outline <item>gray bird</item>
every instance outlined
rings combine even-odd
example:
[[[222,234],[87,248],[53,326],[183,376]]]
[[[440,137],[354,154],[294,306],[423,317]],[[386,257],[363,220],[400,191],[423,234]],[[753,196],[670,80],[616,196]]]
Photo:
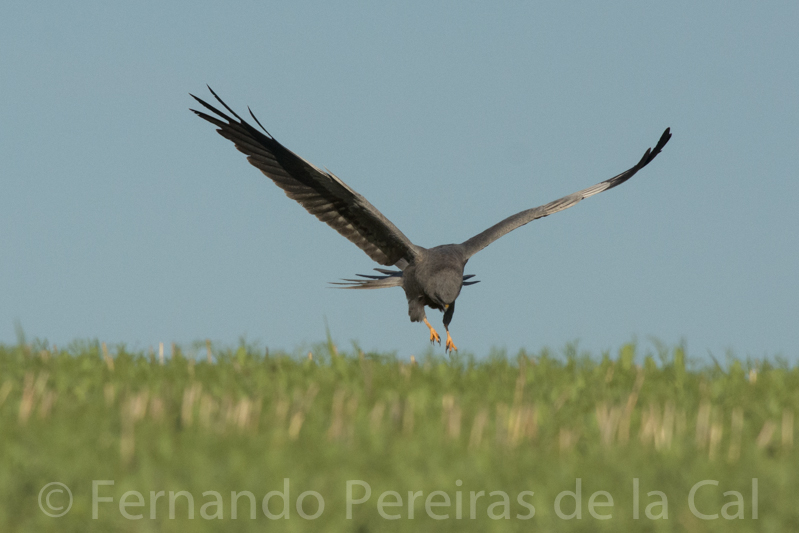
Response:
[[[233,142],[238,150],[246,154],[249,162],[261,171],[308,211],[362,249],[372,259],[383,266],[394,266],[400,270],[374,269],[382,275],[358,275],[363,279],[347,279],[335,284],[340,288],[359,289],[373,289],[400,286],[404,289],[408,303],[410,321],[424,323],[429,329],[431,342],[441,342],[440,337],[426,317],[425,306],[444,312],[443,322],[446,330],[446,352],[457,350],[448,328],[453,316],[456,300],[463,286],[473,284],[472,275],[464,275],[464,268],[470,257],[507,233],[532,221],[571,207],[583,199],[612,188],[628,180],[655,158],[671,137],[669,127],[665,130],[654,149],[648,149],[636,165],[608,180],[541,206],[523,211],[509,217],[460,244],[447,244],[428,249],[414,244],[392,223],[362,196],[329,171],[320,169],[287,149],[269,134],[250,110],[250,115],[262,129],[262,133],[239,117],[209,88],[214,97],[236,120],[196,96],[190,95],[217,117],[192,109],[197,115],[218,127],[218,133]]]

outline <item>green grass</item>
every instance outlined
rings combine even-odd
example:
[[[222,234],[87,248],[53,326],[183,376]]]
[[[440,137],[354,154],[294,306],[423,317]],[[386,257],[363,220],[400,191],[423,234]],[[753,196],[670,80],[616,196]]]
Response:
[[[626,344],[616,356],[590,357],[569,346],[563,354],[523,353],[511,359],[496,353],[484,359],[427,355],[413,364],[390,355],[337,352],[331,341],[314,349],[312,358],[267,353],[252,346],[213,350],[212,362],[184,357],[179,349],[162,364],[156,355],[83,342],[61,351],[42,343],[0,347],[0,531],[523,531],[799,531],[797,453],[794,441],[794,415],[799,409],[799,368],[783,363],[729,360],[725,367],[688,364],[682,348],[646,355]],[[38,504],[39,492],[49,481],[67,484],[74,497],[72,509],[60,519],[46,516]],[[260,506],[270,491],[282,492],[288,478],[288,518],[269,519]],[[559,517],[554,504],[564,490],[575,492],[578,478],[581,490],[580,519]],[[301,517],[295,502],[308,490],[324,499],[324,511],[314,520]],[[688,500],[692,487],[707,479],[719,484],[698,486],[694,505],[700,513],[743,514],[743,519],[700,520],[692,513]],[[253,493],[256,519],[250,519],[249,495],[242,496],[232,519],[231,491]],[[352,499],[362,498],[367,483],[372,493],[365,503],[351,505],[352,518],[347,518],[347,482],[351,481]],[[97,519],[93,518],[92,486],[95,480],[113,480],[114,485],[96,485],[97,495],[114,499],[97,503]],[[308,517],[319,510],[315,495],[307,493],[301,511]],[[576,512],[575,497],[561,495],[561,515]],[[63,492],[50,495],[51,510],[68,503]],[[144,503],[121,509],[142,519],[130,520],[121,514],[120,501],[128,491],[127,504]],[[281,496],[271,498],[269,513],[284,511]],[[174,518],[169,517],[169,493],[186,492],[175,499]],[[757,479],[757,519],[753,519],[753,478]],[[638,519],[634,519],[634,482],[638,484]],[[666,498],[668,518],[650,519],[666,510],[657,503]],[[194,518],[189,520],[188,495],[194,500]],[[420,493],[409,509],[409,492]],[[426,508],[448,498],[451,505]],[[151,493],[165,492],[151,506]],[[436,521],[430,514],[450,516]],[[204,519],[221,512],[222,519]]]

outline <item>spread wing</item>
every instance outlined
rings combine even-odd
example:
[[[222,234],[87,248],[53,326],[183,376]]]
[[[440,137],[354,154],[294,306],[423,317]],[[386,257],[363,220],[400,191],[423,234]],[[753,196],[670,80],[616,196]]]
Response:
[[[671,138],[670,128],[666,128],[654,149],[648,149],[638,164],[616,176],[593,186],[538,207],[523,211],[509,217],[462,243],[467,259],[507,233],[536,219],[544,217],[571,207],[586,198],[612,188],[625,182],[653,160]]]
[[[247,155],[250,163],[261,171],[283,189],[288,197],[297,201],[309,212],[355,244],[376,262],[387,266],[396,265],[402,269],[418,252],[414,244],[381,213],[363,197],[330,172],[321,170],[281,145],[266,130],[262,133],[243,120],[222,101],[209,87],[213,95],[225,109],[233,115],[234,119],[196,96],[190,95],[217,117],[192,109],[197,115],[218,127],[218,133],[233,142],[238,150]],[[250,112],[254,120],[261,126],[256,117]]]

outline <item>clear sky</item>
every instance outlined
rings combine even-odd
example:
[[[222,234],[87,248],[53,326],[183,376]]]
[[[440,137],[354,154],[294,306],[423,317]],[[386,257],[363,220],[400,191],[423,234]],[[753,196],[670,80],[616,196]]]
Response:
[[[560,349],[571,340],[590,351],[613,350],[634,338],[647,346],[651,335],[672,346],[684,339],[691,355],[781,356],[799,361],[799,175],[799,2],[22,2],[4,4],[0,32],[0,342],[14,343],[16,320],[28,334],[61,345],[82,337],[141,349],[161,342],[186,344],[207,338],[233,346],[241,336],[275,349],[293,350],[324,339],[325,316],[335,341],[346,348],[353,339],[365,350],[396,351],[401,358],[427,350],[427,328],[409,322],[403,290],[345,291],[328,289],[327,283],[378,267],[360,250],[292,202],[209,125],[189,112],[190,92],[207,98],[206,82],[241,114],[249,105],[277,140],[318,166],[328,168],[372,202],[414,242],[426,247],[465,240],[505,217],[602,181],[633,165],[669,125],[674,138],[652,164],[624,185],[512,232],[472,258],[466,269],[483,282],[463,289],[450,330],[460,350],[483,356],[492,348]],[[432,324],[443,332],[440,312],[428,311]]]

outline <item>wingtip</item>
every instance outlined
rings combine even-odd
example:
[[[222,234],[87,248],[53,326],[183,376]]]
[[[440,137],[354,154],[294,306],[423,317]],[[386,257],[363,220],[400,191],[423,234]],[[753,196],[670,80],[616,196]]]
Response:
[[[645,166],[650,162],[652,158],[650,156],[652,152],[652,148],[648,148],[642,157],[637,166],[641,168]]]
[[[210,86],[211,85],[206,85],[209,90],[216,100],[230,113],[237,119],[242,123],[244,123],[243,119],[224,102],[215,92]]]
[[[248,105],[248,110],[251,116],[255,121],[268,136],[273,139],[274,137],[267,131],[254,114],[249,106]]]
[[[190,96],[196,101],[202,105],[204,105],[204,104],[203,100],[199,97],[193,94],[194,93],[189,93]]]
[[[670,131],[670,127],[667,127],[661,136],[654,148],[649,148],[645,153],[637,165],[639,169],[642,168],[652,161],[662,150],[668,142],[672,135]]]
[[[665,146],[669,141],[671,139],[672,135],[670,131],[670,127],[667,127],[661,136],[661,137],[655,147],[652,151],[652,158],[654,158]]]
[[[211,85],[206,84],[206,86],[210,92],[217,100],[224,104],[219,97],[215,92],[210,86]]]

